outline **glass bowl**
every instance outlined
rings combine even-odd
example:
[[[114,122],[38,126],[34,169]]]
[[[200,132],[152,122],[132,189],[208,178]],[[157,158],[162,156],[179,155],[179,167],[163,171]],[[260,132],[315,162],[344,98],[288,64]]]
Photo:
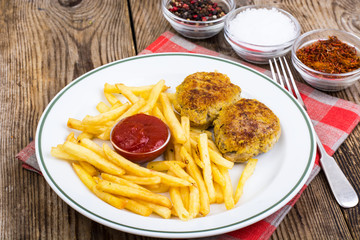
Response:
[[[277,57],[283,56],[291,50],[291,47],[297,37],[300,36],[301,28],[299,23],[296,18],[289,13],[281,9],[274,7],[270,6],[256,5],[249,6],[241,7],[231,12],[227,17],[225,23],[224,32],[225,38],[227,41],[238,55],[245,60],[251,62],[258,64],[268,64],[268,60]],[[289,18],[294,24],[296,34],[292,39],[281,44],[273,45],[262,45],[254,44],[250,42],[246,42],[238,39],[231,30],[230,27],[231,21],[240,13],[250,9],[269,9],[267,10],[275,9],[283,14]],[[277,33],[275,32],[272,34],[281,34],[281,32]]]
[[[224,22],[227,16],[231,11],[235,9],[235,4],[234,0],[215,0],[212,2],[216,3],[224,9],[226,15],[216,20],[202,21],[187,20],[179,17],[174,14],[168,10],[171,0],[162,0],[161,6],[163,14],[166,19],[177,32],[186,37],[194,39],[202,39],[209,38],[216,35],[222,30],[224,26]]]
[[[320,39],[325,40],[330,36],[337,36],[339,40],[351,46],[355,47],[358,55],[360,56],[359,49],[360,51],[360,38],[355,35],[351,33],[340,30],[332,29],[320,29],[316,30],[310,31],[300,36],[295,42],[292,48],[292,62],[295,68],[306,82],[312,86],[320,90],[327,91],[338,91],[346,88],[350,86],[360,79],[360,68],[348,73],[333,74],[321,72],[313,69],[307,66],[300,61],[296,55],[297,50],[305,46],[315,42]]]

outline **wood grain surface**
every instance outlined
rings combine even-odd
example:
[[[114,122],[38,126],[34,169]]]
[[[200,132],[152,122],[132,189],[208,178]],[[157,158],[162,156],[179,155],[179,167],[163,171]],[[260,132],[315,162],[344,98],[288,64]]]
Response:
[[[43,110],[56,93],[78,76],[108,62],[135,55],[149,45],[162,33],[167,30],[174,31],[161,14],[159,0],[94,0],[90,1],[74,0],[34,0],[30,1],[16,0],[0,0],[0,111],[1,146],[0,177],[0,239],[153,239],[146,237],[138,236],[117,231],[96,223],[76,212],[61,200],[50,188],[42,176],[23,169],[14,156],[33,139],[38,122]],[[360,239],[360,207],[346,209],[339,207],[331,193],[323,172],[320,172],[303,194],[292,210],[288,213],[270,239]],[[238,0],[237,6],[253,4],[266,4],[279,7],[290,12],[299,20],[303,32],[319,28],[336,28],[352,32],[360,36],[360,0],[314,0],[254,1]],[[360,192],[360,146],[359,141],[360,129],[358,125],[335,154],[335,158],[359,194]],[[221,33],[207,40],[196,40],[192,42],[213,50],[236,57]],[[360,83],[358,82],[348,89],[330,94],[334,96],[360,104]],[[297,74],[296,80],[303,81]]]

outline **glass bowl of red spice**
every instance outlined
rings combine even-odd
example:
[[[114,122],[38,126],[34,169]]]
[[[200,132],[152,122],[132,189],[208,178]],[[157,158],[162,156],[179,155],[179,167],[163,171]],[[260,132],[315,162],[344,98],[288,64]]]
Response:
[[[360,38],[353,34],[345,31],[333,29],[318,29],[306,33],[300,36],[295,42],[292,48],[292,62],[295,68],[307,83],[320,90],[327,91],[338,91],[346,88],[350,86],[360,79]]]
[[[165,18],[177,32],[186,37],[194,39],[204,39],[212,37],[219,33],[223,29],[225,20],[228,13],[235,9],[235,4],[234,0],[162,0],[162,11]]]

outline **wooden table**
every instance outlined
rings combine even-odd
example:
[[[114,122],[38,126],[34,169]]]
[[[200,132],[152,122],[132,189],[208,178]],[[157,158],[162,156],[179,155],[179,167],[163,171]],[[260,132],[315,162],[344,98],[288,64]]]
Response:
[[[0,0],[0,73],[1,89],[0,94],[1,104],[0,127],[1,131],[0,194],[0,239],[151,239],[117,231],[96,223],[76,212],[61,200],[50,188],[42,176],[23,169],[14,156],[34,138],[36,127],[43,110],[55,94],[74,79],[84,73],[106,63],[135,55],[145,48],[166,30],[174,31],[161,14],[159,0],[138,1],[134,0],[94,0],[90,1],[72,0],[36,0],[30,1],[16,0],[10,1]],[[321,172],[312,182],[272,236],[272,239],[360,239],[360,206],[349,209],[340,208],[331,193],[323,172]],[[268,3],[291,12],[300,22],[303,32],[319,28],[337,28],[360,34],[360,0],[315,0],[253,1],[239,0],[238,6],[249,4],[261,4]],[[360,170],[360,146],[359,141],[360,129],[358,125],[335,154],[335,158],[359,194]],[[195,41],[195,43],[213,50],[236,57],[221,33],[211,39]],[[360,103],[360,82],[347,89],[330,95]]]

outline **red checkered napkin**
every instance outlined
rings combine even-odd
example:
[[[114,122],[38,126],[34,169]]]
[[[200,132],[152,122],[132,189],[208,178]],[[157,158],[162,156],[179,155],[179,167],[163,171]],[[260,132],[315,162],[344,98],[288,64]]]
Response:
[[[315,129],[327,152],[332,155],[359,122],[360,118],[360,106],[348,101],[329,96],[304,84],[296,83],[300,91]],[[247,240],[268,239],[282,220],[294,205],[304,190],[320,170],[318,155],[315,164],[315,165],[308,180],[299,193],[285,206],[270,216],[254,224],[239,230],[211,238],[212,240],[222,239]],[[239,59],[234,59],[194,44],[183,38],[170,32],[165,32],[156,40],[139,54],[159,53],[164,52],[184,52],[205,54],[215,56],[231,59],[242,63],[270,76],[269,71],[240,61]],[[28,146],[19,153],[16,158],[22,161],[24,168],[40,173],[35,154],[35,145],[32,141]]]

